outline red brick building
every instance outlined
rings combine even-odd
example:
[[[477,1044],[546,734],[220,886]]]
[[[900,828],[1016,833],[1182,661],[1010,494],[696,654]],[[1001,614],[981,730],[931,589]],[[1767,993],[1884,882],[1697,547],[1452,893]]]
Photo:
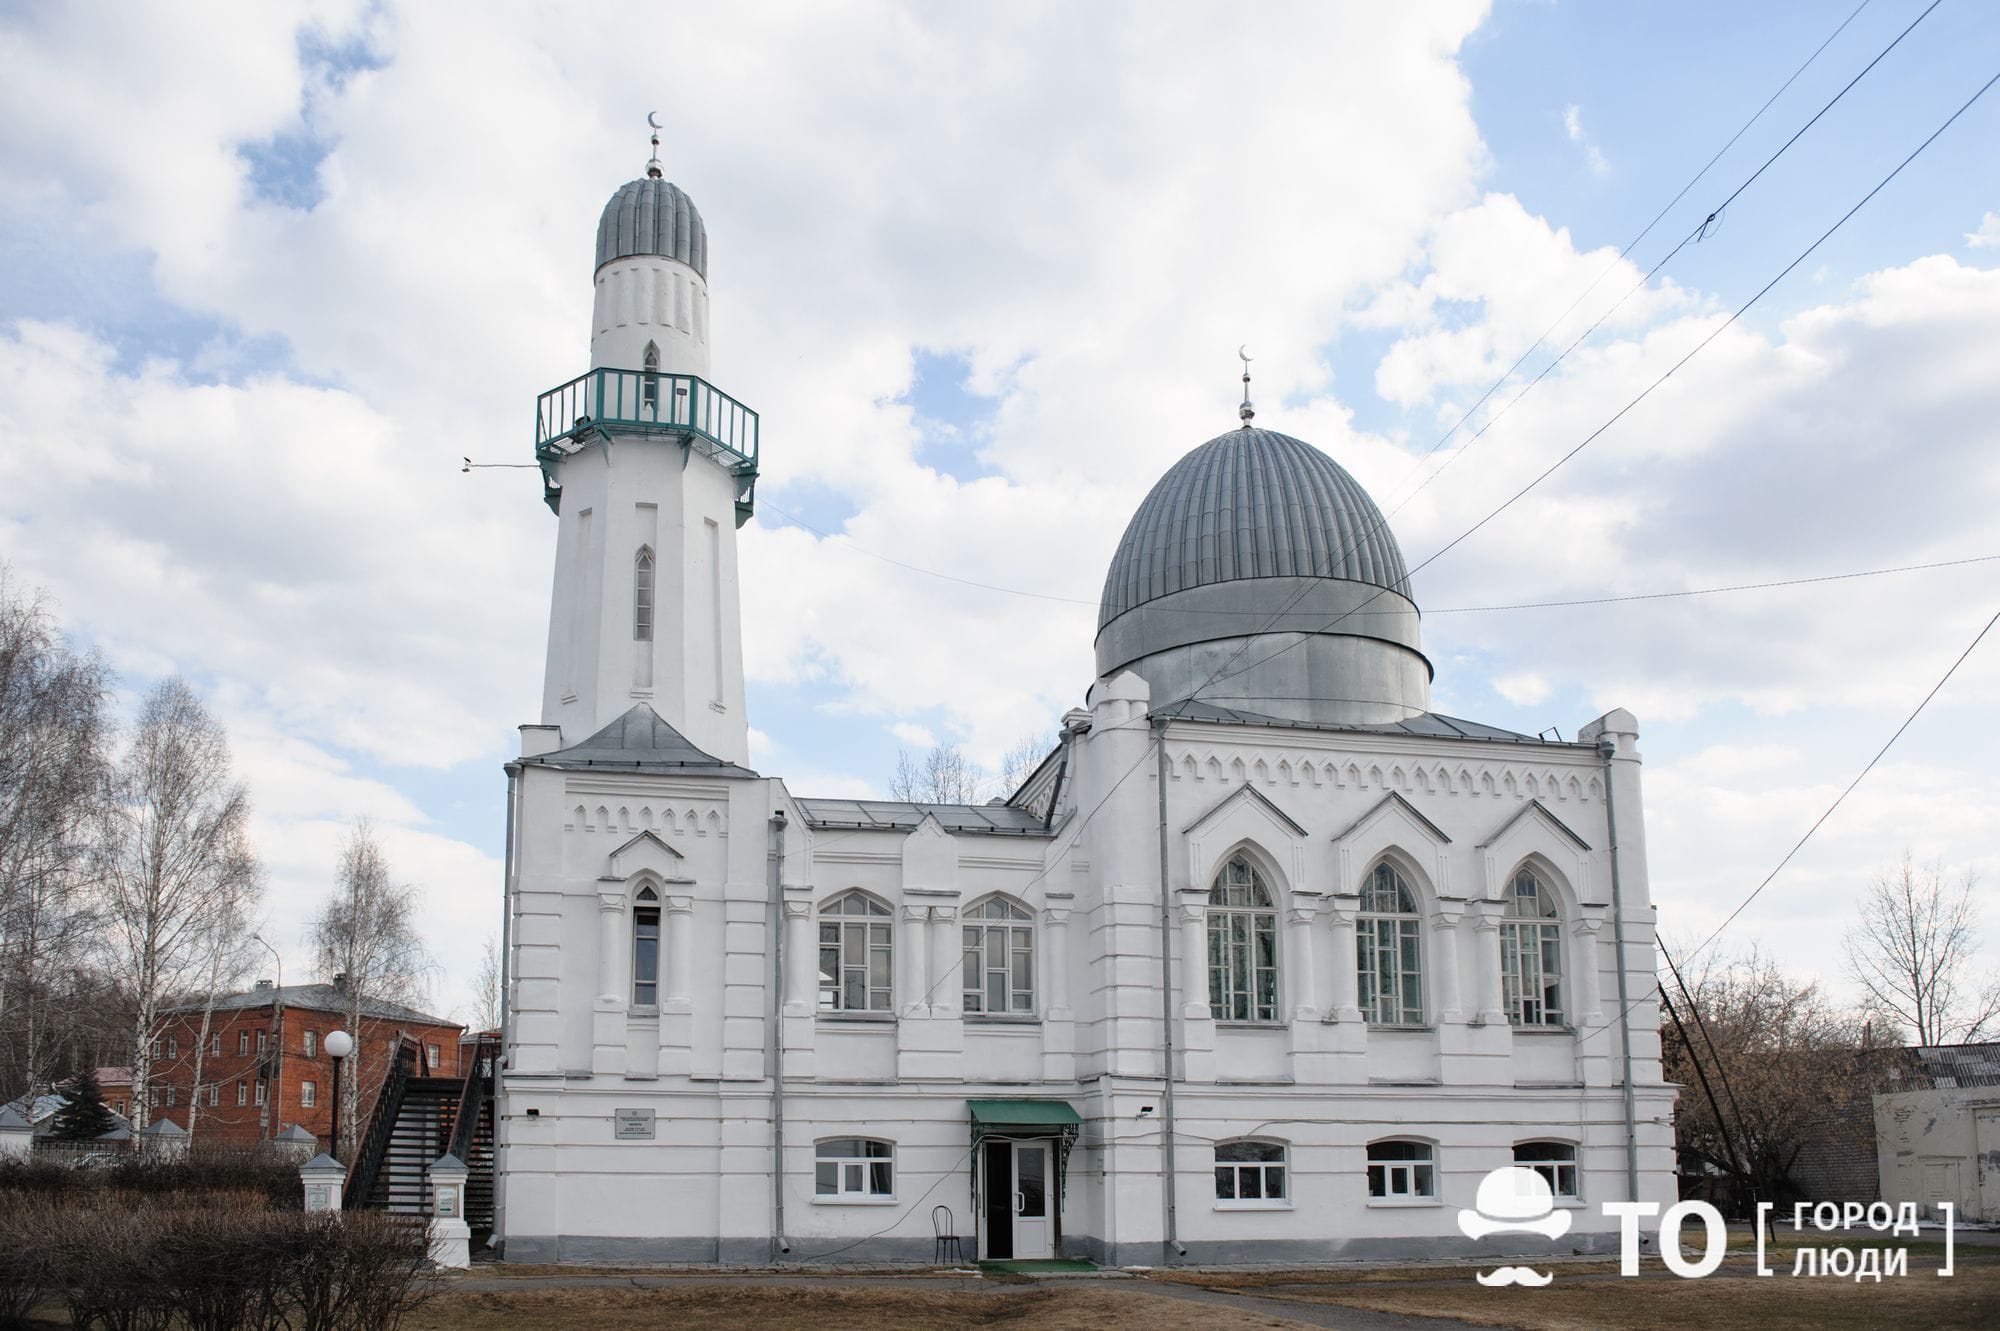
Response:
[[[200,1097],[194,1130],[198,1138],[245,1141],[271,1138],[296,1123],[326,1140],[333,1128],[333,1061],[323,1048],[326,1035],[344,1027],[350,998],[343,984],[318,984],[278,987],[265,980],[251,990],[217,999],[210,1021],[207,1047],[200,1057],[200,1088],[194,1083],[203,1012],[201,1003],[167,1008],[154,1042],[149,1117],[188,1127],[190,1101]],[[345,1061],[342,1078],[359,1077],[361,1121],[365,1123],[389,1065],[389,1053],[400,1036],[423,1045],[431,1076],[459,1076],[461,1025],[394,1004],[365,1000],[354,1051]]]

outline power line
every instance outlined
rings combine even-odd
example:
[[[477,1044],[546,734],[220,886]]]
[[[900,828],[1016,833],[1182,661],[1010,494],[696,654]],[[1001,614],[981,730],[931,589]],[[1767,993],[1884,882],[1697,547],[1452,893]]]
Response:
[[[1497,604],[1419,608],[1423,616],[1577,607],[1652,600],[1677,599],[1852,580],[1919,571],[1930,571],[2000,560],[2000,553],[1930,562],[1700,588],[1612,594],[1590,597]],[[827,533],[766,502],[763,506],[822,539],[840,542],[857,552],[917,574],[1009,595],[1094,608],[1101,602],[979,582],[881,555],[837,533]],[[1154,614],[1199,614],[1205,617],[1268,617],[1269,612],[1220,609],[1183,611],[1154,607]],[[1356,608],[1349,616],[1387,616],[1407,613],[1399,610],[1368,611]]]
[[[1615,425],[1735,323],[1868,204],[2000,80],[1997,72],[1846,212],[1739,307],[1613,415],[1500,504],[1409,571],[1420,571],[1465,541],[1534,489]],[[1297,643],[1288,643],[1242,668],[1249,670],[1291,649]],[[1187,698],[1191,701],[1200,691],[1227,676],[1221,669]],[[1325,632],[1354,612],[1349,610],[1317,631]],[[1355,609],[1363,609],[1386,593],[1382,588]],[[1231,662],[1247,648],[1247,644],[1230,657]]]

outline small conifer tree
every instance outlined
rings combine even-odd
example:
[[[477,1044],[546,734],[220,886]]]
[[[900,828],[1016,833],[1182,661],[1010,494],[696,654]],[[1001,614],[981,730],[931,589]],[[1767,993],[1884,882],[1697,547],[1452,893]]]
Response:
[[[66,1141],[86,1141],[95,1139],[119,1126],[117,1118],[104,1102],[101,1089],[94,1070],[87,1068],[75,1078],[67,1092],[67,1103],[55,1114],[51,1134],[54,1139]]]

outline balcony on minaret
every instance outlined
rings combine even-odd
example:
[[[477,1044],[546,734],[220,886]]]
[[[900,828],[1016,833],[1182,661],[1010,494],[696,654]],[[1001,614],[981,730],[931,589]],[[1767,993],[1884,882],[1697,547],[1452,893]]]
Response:
[[[759,414],[697,377],[683,374],[599,368],[541,394],[538,399],[535,453],[543,474],[546,503],[560,513],[561,486],[556,470],[562,459],[595,442],[607,443],[620,436],[662,436],[698,450],[728,470],[736,481],[736,524],[739,528],[752,515],[758,464]]]

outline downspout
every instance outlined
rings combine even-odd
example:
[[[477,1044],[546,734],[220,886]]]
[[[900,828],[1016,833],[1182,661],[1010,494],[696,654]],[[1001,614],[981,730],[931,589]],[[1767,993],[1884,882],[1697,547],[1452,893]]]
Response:
[[[784,1086],[782,1061],[784,984],[786,960],[784,950],[785,926],[782,897],[784,846],[787,818],[783,808],[776,808],[770,817],[769,880],[770,907],[768,917],[773,939],[771,953],[773,958],[767,1063],[772,1082],[772,1199],[773,1215],[772,1262],[790,1251],[785,1234],[784,1188]]]
[[[1163,1080],[1163,1189],[1166,1245],[1179,1257],[1187,1254],[1177,1234],[1177,1184],[1174,1074],[1172,955],[1173,926],[1169,880],[1169,843],[1167,813],[1167,785],[1168,773],[1165,743],[1167,720],[1155,715],[1156,778],[1159,812],[1159,876],[1161,915],[1161,981]]]
[[[1073,736],[1066,728],[1062,736],[1062,750],[1058,771],[1054,779],[1049,799],[1048,808],[1043,820],[1043,830],[1047,830],[1052,826],[1057,813],[1060,799],[1062,794],[1074,740]]]
[[[1621,1042],[1622,1079],[1627,1186],[1628,1199],[1635,1202],[1639,1200],[1638,1155],[1628,984],[1625,922],[1622,898],[1618,832],[1615,808],[1613,761],[1616,750],[1616,742],[1606,737],[1600,741],[1598,751],[1603,760],[1615,946],[1617,951],[1618,1024]]]
[[[507,784],[503,840],[503,904],[502,937],[499,956],[499,998],[498,1002],[499,1046],[493,1065],[493,1180],[494,1230],[504,1250],[508,1140],[501,1103],[504,1086],[503,1071],[508,1065],[511,1049],[509,1026],[512,961],[512,917],[515,912],[517,803],[520,797],[521,766],[511,762],[505,765]],[[462,1070],[467,1077],[478,1075],[477,1067]]]
[[[501,1048],[500,1065],[505,1066],[508,1047],[509,995],[510,990],[512,917],[514,913],[516,812],[520,767],[510,762],[506,765],[507,789],[503,851],[503,928],[499,959],[499,1002],[498,1013]]]

